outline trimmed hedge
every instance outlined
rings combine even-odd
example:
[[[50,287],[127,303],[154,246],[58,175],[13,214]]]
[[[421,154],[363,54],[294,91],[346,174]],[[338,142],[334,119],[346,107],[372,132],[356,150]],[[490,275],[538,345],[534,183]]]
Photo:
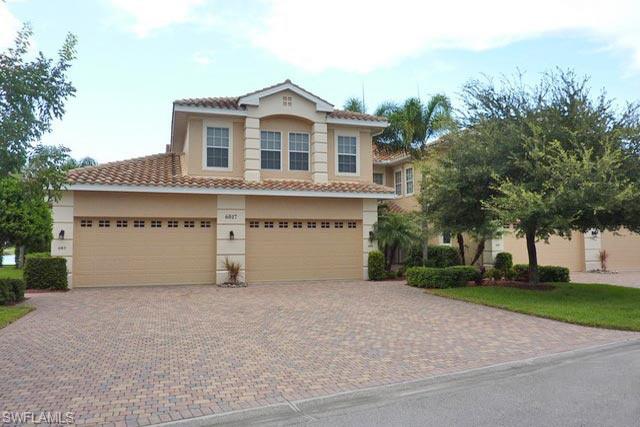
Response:
[[[423,288],[447,288],[463,286],[470,281],[475,281],[479,279],[480,273],[477,269],[471,266],[453,266],[444,268],[422,267],[414,267],[407,269],[406,273],[407,283],[411,286]]]
[[[540,282],[550,283],[551,282],[570,282],[570,272],[568,268],[560,266],[538,266],[539,278]],[[518,281],[529,281],[529,268],[528,264],[515,264],[513,268],[514,279]]]
[[[26,256],[24,271],[24,279],[27,289],[48,289],[63,290],[68,289],[66,261],[63,257],[52,257],[46,253],[33,253]]]
[[[25,291],[25,282],[20,279],[0,279],[0,305],[14,304],[23,300]]]
[[[511,253],[505,252],[501,252],[496,255],[494,263],[494,268],[499,270],[505,273],[513,267],[513,262]]]
[[[384,280],[387,276],[385,269],[385,262],[384,255],[379,251],[371,251],[368,255],[368,278],[375,281],[380,280]]]

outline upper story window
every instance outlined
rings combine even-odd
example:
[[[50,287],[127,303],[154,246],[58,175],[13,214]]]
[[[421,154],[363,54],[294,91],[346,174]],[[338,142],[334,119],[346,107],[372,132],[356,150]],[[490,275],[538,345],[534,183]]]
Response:
[[[413,194],[414,190],[414,185],[413,168],[407,168],[405,171],[406,190],[406,194]]]
[[[289,169],[299,171],[309,171],[309,134],[305,133],[293,133],[289,133]]]
[[[230,129],[225,127],[212,127],[206,126],[206,167],[213,168],[229,168],[230,146]]]
[[[283,95],[283,106],[291,107],[292,105],[292,96],[285,95],[284,97]]]
[[[373,181],[375,184],[384,185],[384,174],[382,173],[373,173]]]
[[[261,131],[261,169],[270,169],[281,170],[281,132],[265,131]]]
[[[357,138],[354,136],[345,136],[339,135],[337,138],[337,153],[338,173],[345,174],[357,174]]]
[[[394,179],[395,191],[396,195],[402,195],[402,172],[401,170],[394,172]]]

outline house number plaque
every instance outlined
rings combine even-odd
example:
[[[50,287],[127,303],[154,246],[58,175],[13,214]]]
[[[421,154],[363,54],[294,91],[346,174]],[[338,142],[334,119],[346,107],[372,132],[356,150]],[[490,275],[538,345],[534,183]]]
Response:
[[[236,214],[225,214],[225,219],[237,219],[238,217],[238,215]]]

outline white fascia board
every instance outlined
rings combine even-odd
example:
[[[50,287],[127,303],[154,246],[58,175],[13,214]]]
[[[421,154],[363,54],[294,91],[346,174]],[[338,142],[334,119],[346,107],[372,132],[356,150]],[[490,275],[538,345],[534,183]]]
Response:
[[[206,188],[159,186],[119,185],[93,184],[72,184],[66,186],[64,190],[79,191],[127,192],[148,193],[196,194],[226,195],[265,196],[285,196],[306,197],[329,198],[354,198],[377,199],[392,199],[396,198],[394,193],[376,193],[342,192],[308,191],[283,190],[230,189]]]
[[[247,116],[247,112],[243,110],[224,109],[211,107],[191,106],[176,104],[174,107],[174,111],[179,112],[195,113],[214,114],[222,115],[239,116]]]
[[[255,93],[242,97],[237,101],[241,105],[247,105],[258,106],[260,98],[268,96],[285,90],[289,90],[306,99],[316,104],[316,110],[322,112],[329,112],[333,111],[334,107],[333,105],[313,95],[306,91],[299,88],[291,83],[286,82],[280,85]]]
[[[387,166],[391,166],[407,162],[407,161],[411,162],[411,156],[408,156],[404,157],[392,160],[374,161],[373,163],[374,165]]]
[[[348,119],[334,118],[328,117],[326,121],[329,124],[349,125],[353,126],[368,127],[385,128],[389,126],[389,123],[385,121],[357,120],[359,119]]]

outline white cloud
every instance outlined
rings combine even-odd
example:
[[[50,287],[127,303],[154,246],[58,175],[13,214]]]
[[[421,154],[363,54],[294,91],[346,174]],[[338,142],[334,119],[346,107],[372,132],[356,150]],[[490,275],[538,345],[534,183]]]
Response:
[[[17,32],[21,26],[20,21],[10,12],[6,3],[2,2],[0,5],[0,49],[3,49],[13,44],[15,37]]]
[[[197,63],[201,65],[208,65],[213,62],[213,56],[211,52],[205,51],[197,51],[199,52],[195,52],[193,56],[193,60]]]
[[[637,1],[629,0],[603,2],[590,0],[540,0],[533,2],[521,2],[494,0],[479,1],[475,0],[436,2],[397,0],[391,3],[386,2],[329,0],[318,2],[305,2],[293,0],[273,0],[264,18],[250,38],[253,44],[266,50],[285,61],[310,71],[320,71],[331,68],[357,72],[367,72],[424,52],[441,49],[459,49],[477,51],[499,47],[517,41],[560,32],[575,31],[595,36],[610,46],[630,50],[634,64],[640,68],[640,6]]]
[[[132,31],[142,38],[158,29],[178,23],[195,23],[205,27],[215,27],[270,53],[283,61],[312,72],[334,69],[363,73],[397,63],[404,59],[434,50],[455,49],[478,51],[496,48],[515,42],[547,35],[570,32],[591,38],[605,46],[629,54],[628,63],[640,71],[640,2],[636,0],[539,0],[527,3],[510,0],[453,0],[442,2],[431,2],[411,0],[396,0],[392,3],[368,0],[324,0],[320,2],[293,0],[266,0],[249,8],[235,4],[218,4],[203,0],[167,0],[157,7],[157,0],[111,0],[114,5],[133,19]],[[208,60],[203,56],[194,59],[199,63]]]
[[[127,15],[132,21],[127,25],[130,30],[139,37],[145,37],[149,35],[154,31],[171,25],[188,22],[194,19],[193,11],[195,7],[203,3],[203,0],[187,0],[169,1],[147,0],[111,0],[112,5]]]

